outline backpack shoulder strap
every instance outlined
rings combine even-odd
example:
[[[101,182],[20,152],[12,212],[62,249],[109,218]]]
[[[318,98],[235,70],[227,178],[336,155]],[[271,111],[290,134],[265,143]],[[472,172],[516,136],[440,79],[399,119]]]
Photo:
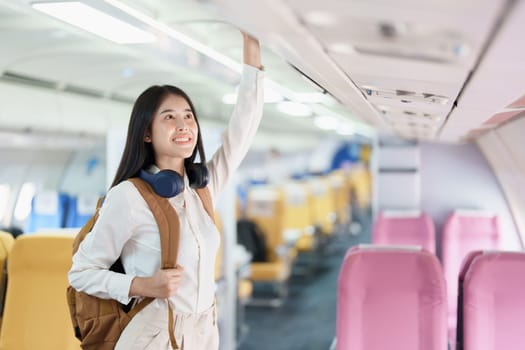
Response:
[[[88,233],[91,231],[95,223],[98,218],[100,209],[103,203],[105,197],[103,196],[98,199],[95,213],[93,215],[84,225],[79,232],[75,237],[73,244],[73,254],[75,254],[78,249],[80,244]]]
[[[159,229],[161,244],[161,269],[175,268],[176,264],[179,245],[180,233],[180,225],[178,216],[175,210],[166,198],[161,197],[155,193],[149,184],[139,178],[130,178],[129,180],[135,185],[147,203],[155,218]],[[170,342],[173,349],[179,349],[174,334],[174,327],[173,310],[171,305],[168,301],[168,326],[170,337]],[[145,298],[134,307],[128,314],[130,318],[134,316],[153,300],[153,298]]]
[[[208,187],[206,186],[207,187],[195,189],[202,203],[205,210],[210,217],[215,222],[213,203],[211,196],[211,194]]]
[[[161,269],[175,268],[177,259],[179,245],[180,231],[180,225],[178,216],[175,210],[171,205],[166,198],[161,197],[155,193],[151,187],[145,182],[139,178],[130,178],[129,180],[134,184],[145,200],[154,216],[159,229],[161,244]]]

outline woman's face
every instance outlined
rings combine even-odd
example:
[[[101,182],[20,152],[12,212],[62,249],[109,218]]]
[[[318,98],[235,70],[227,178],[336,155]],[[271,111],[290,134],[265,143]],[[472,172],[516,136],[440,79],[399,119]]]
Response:
[[[168,94],[163,100],[154,115],[151,127],[151,131],[146,134],[145,142],[151,142],[155,155],[156,165],[162,169],[171,169],[182,173],[184,166],[184,159],[191,156],[197,142],[198,132],[198,126],[192,111],[188,103],[183,97],[173,94]]]

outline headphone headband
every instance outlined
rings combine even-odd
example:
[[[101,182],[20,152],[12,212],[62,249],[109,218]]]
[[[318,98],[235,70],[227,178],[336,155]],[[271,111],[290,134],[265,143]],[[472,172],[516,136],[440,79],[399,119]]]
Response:
[[[139,173],[139,177],[148,183],[158,195],[167,198],[171,198],[181,193],[184,189],[184,180],[182,176],[175,171],[169,169],[165,169],[153,174],[143,169],[141,169]],[[186,170],[189,182],[191,188],[203,188],[207,186],[209,179],[208,169],[205,165],[198,163],[194,163],[187,167]]]

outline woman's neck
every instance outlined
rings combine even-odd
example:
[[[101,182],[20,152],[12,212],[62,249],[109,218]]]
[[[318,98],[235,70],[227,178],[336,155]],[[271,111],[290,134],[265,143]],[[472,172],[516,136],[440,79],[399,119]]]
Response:
[[[156,160],[156,166],[161,170],[168,169],[173,170],[180,174],[180,175],[184,175],[184,160],[182,159],[176,159],[170,158],[172,159],[160,159]]]

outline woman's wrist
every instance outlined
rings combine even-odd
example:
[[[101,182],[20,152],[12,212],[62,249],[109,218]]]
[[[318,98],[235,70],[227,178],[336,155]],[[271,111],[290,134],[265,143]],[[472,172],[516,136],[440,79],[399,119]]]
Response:
[[[261,63],[260,45],[258,40],[248,34],[243,32],[243,53],[244,51],[243,59],[245,64],[252,66],[263,71],[263,67]]]
[[[134,277],[131,284],[129,292],[129,297],[141,297],[145,296],[144,293],[144,286],[148,285],[147,284],[147,280],[146,282],[147,277]]]

